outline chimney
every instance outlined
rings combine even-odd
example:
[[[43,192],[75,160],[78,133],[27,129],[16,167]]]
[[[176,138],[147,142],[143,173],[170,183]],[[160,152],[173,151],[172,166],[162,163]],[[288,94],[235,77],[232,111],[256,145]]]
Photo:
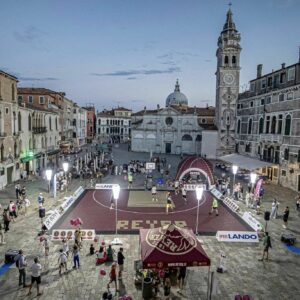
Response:
[[[281,66],[283,70],[285,67],[285,63],[282,63]]]
[[[262,75],[262,69],[263,65],[262,64],[258,64],[260,65],[257,65],[257,78],[260,78]]]

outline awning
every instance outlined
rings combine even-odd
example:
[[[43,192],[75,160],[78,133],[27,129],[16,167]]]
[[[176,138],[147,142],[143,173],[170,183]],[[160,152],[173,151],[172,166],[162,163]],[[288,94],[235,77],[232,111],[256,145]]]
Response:
[[[219,157],[217,158],[225,162],[230,163],[237,166],[242,169],[253,170],[260,168],[267,167],[265,166],[270,166],[274,165],[274,164],[263,161],[246,156],[238,154],[231,154],[227,155]]]
[[[60,149],[56,149],[54,150],[49,150],[47,153],[48,156],[54,155],[60,153]]]

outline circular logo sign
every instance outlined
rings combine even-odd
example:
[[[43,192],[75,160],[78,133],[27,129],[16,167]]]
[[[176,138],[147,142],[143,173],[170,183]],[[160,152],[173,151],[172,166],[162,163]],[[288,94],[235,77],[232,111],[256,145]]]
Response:
[[[170,255],[182,255],[188,253],[196,247],[197,243],[196,239],[185,229],[180,229],[180,231],[175,227],[171,225],[167,229],[162,228],[150,229],[147,234],[146,238],[146,242],[152,247],[154,247],[161,252]]]

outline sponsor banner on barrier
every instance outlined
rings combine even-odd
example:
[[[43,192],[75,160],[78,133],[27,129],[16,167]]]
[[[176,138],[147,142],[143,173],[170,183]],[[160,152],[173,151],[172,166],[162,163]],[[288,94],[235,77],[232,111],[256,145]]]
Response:
[[[263,227],[260,222],[255,219],[250,212],[245,212],[242,217],[242,219],[256,231],[260,231],[264,228]]]
[[[74,199],[75,200],[82,194],[84,190],[82,186],[80,186],[80,187],[76,189],[73,195]]]
[[[113,186],[115,186],[118,184],[96,184],[95,187],[95,189],[113,189]]]
[[[218,231],[216,235],[217,240],[220,242],[243,242],[258,243],[259,241],[258,234],[255,232],[235,231]]]
[[[68,197],[66,197],[65,200],[59,208],[60,215],[61,214],[63,214],[75,201],[74,197],[72,196]]]
[[[197,186],[202,187],[203,187],[204,190],[206,190],[206,186],[201,184],[184,184],[183,186],[185,190],[190,191],[195,191]]]
[[[48,230],[52,228],[53,226],[57,221],[59,219],[61,215],[59,211],[60,210],[55,209],[53,213],[48,217],[47,217],[45,221],[43,222],[45,226],[46,226]]]
[[[75,238],[75,229],[64,229],[66,230],[60,229],[56,229],[52,231],[52,241],[60,241],[67,238],[71,240],[74,240]],[[95,230],[91,229],[81,229],[82,235],[82,240],[86,240],[89,241],[94,240],[95,236]]]
[[[216,198],[219,200],[223,197],[223,195],[220,191],[215,188],[214,188],[210,190],[211,194]]]

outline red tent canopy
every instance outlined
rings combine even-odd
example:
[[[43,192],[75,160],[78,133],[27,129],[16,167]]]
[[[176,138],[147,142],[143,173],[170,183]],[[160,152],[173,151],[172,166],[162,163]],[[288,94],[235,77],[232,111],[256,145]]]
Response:
[[[176,266],[210,266],[210,260],[197,239],[192,230],[178,227],[173,224],[171,224],[164,227],[148,229],[140,229],[140,235],[141,257],[143,264],[143,268],[162,268]]]
[[[211,163],[208,160],[201,157],[193,156],[189,156],[182,160],[178,166],[176,178],[177,180],[181,180],[182,177],[186,174],[191,171],[196,171],[196,170],[202,173],[208,180],[210,185],[214,184],[213,171],[213,167]]]

